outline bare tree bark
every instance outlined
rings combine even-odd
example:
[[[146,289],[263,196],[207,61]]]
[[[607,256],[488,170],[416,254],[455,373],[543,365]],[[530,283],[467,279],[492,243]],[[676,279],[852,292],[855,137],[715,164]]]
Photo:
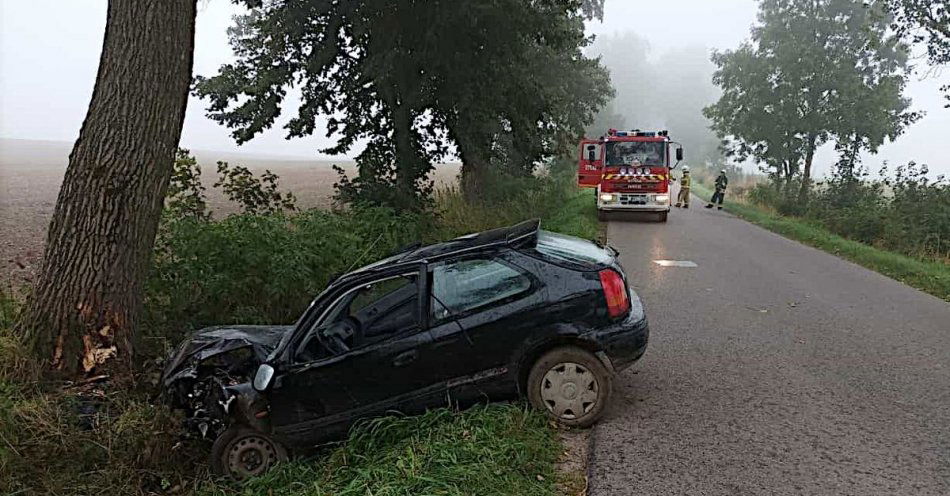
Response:
[[[131,371],[135,325],[143,297],[143,281],[147,272],[162,206],[183,124],[193,61],[196,0],[110,0],[99,70],[88,112],[72,152],[49,229],[42,267],[26,309],[16,330],[25,343],[54,369],[68,375],[100,369],[122,372]]]

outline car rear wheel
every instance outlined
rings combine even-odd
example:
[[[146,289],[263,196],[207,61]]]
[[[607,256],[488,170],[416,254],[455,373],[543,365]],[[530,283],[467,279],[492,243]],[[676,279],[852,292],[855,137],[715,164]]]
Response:
[[[269,470],[275,465],[288,459],[287,453],[284,447],[267,435],[255,430],[240,426],[231,426],[217,438],[212,447],[211,458],[212,468],[215,474],[238,481],[261,475]]]
[[[574,427],[590,427],[602,416],[610,399],[612,386],[612,376],[602,362],[590,352],[574,347],[562,347],[547,352],[536,361],[529,374],[527,384],[528,399],[532,406],[546,413],[559,423]]]

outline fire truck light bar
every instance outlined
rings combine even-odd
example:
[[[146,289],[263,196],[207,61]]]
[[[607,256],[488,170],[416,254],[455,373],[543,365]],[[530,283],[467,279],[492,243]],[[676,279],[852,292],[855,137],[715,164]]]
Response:
[[[618,131],[614,129],[610,129],[608,132],[608,136],[623,137],[668,137],[668,131],[666,130],[655,132],[647,132],[641,131],[637,129],[630,131]]]

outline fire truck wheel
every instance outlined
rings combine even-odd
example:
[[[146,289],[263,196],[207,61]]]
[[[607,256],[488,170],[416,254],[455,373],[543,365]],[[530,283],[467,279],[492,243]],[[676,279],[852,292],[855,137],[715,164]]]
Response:
[[[667,222],[668,214],[668,212],[660,212],[658,215],[658,221],[662,223],[663,223]]]
[[[598,210],[597,214],[598,218],[598,220],[602,222],[606,222],[607,220],[607,215],[606,211]]]

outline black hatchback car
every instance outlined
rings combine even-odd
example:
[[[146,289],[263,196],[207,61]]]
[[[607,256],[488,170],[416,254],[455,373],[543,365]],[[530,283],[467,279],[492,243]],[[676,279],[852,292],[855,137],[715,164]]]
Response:
[[[214,440],[211,463],[217,473],[238,479],[259,474],[287,456],[287,448],[304,448],[343,434],[355,420],[395,412],[413,414],[434,407],[521,396],[559,422],[574,426],[590,426],[600,417],[609,401],[613,374],[637,361],[645,351],[649,330],[640,300],[628,285],[615,250],[580,239],[540,230],[538,221],[530,221],[508,228],[496,229],[421,248],[409,249],[333,280],[292,326],[224,326],[201,330],[177,348],[162,375],[165,394],[172,406],[186,410],[186,427]]]

